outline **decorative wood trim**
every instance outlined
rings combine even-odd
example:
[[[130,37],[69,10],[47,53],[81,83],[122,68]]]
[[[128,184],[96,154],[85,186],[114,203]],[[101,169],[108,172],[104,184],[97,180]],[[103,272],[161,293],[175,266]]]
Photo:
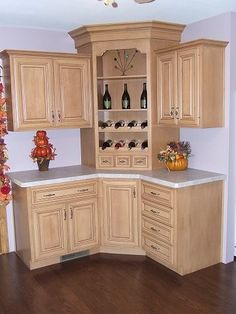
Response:
[[[8,253],[9,249],[8,244],[8,237],[7,222],[6,211],[6,207],[4,206],[0,206],[0,255],[6,253]]]

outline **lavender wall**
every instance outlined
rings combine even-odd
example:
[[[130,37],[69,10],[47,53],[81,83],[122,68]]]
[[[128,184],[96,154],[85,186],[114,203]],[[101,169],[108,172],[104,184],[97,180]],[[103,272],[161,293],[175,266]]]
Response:
[[[0,50],[7,49],[14,49],[33,50],[66,52],[76,52],[74,48],[74,43],[67,33],[52,31],[19,28],[1,27],[0,30]],[[80,133],[79,129],[66,129],[64,130],[48,130],[48,134],[50,141],[56,149],[57,156],[55,160],[50,163],[50,168],[54,167],[75,165],[81,163],[80,144]],[[17,171],[37,169],[37,165],[33,163],[29,156],[31,150],[34,146],[32,141],[35,131],[29,132],[9,132],[5,139],[8,148],[9,156],[8,164],[10,165],[12,171]],[[7,208],[8,220],[9,246],[11,251],[15,251],[14,229],[12,211],[12,206],[10,203]]]
[[[227,179],[225,183],[224,216],[223,245],[223,261],[228,262],[233,260],[234,250],[234,227],[235,205],[235,186],[236,188],[235,157],[236,138],[235,135],[235,112],[234,107],[236,103],[234,90],[232,86],[234,71],[232,71],[234,62],[232,58],[234,49],[235,52],[236,39],[232,37],[232,31],[233,21],[236,25],[236,14],[228,13],[188,25],[183,33],[182,38],[182,42],[201,38],[205,38],[229,41],[226,51],[225,68],[225,128],[201,129],[181,129],[181,140],[190,140],[194,156],[190,159],[190,167],[205,170],[223,173],[227,175]],[[236,81],[234,77],[234,86]]]

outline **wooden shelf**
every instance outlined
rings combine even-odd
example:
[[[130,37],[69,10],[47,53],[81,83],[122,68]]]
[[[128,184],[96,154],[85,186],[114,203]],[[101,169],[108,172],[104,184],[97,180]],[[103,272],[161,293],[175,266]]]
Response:
[[[147,109],[107,109],[109,110],[105,109],[99,109],[98,112],[147,112]]]
[[[99,147],[99,152],[102,153],[106,154],[107,153],[123,153],[127,154],[128,153],[132,154],[133,152],[137,153],[138,152],[144,154],[148,152],[148,148],[145,148],[143,151],[140,146],[140,145],[137,147],[135,147],[131,149],[130,150],[127,146],[119,148],[120,149],[115,149],[114,146],[106,148],[107,149],[103,150],[101,149],[103,148]]]
[[[127,128],[129,127],[123,127],[116,129],[113,127],[108,127],[104,129],[100,128],[98,128],[100,134],[101,133],[112,133],[110,132],[119,133],[143,133],[148,132],[148,128],[147,127],[143,129],[142,129],[139,127]]]
[[[145,75],[128,75],[126,76],[101,76],[97,77],[97,80],[119,80],[134,79],[145,79],[148,77]]]

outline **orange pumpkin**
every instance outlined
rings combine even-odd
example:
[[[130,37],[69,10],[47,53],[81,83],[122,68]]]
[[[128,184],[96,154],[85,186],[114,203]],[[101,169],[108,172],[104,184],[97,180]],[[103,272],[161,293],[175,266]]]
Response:
[[[170,161],[166,162],[166,166],[169,170],[174,171],[179,171],[187,169],[188,165],[188,160],[186,159],[179,159],[175,161]]]

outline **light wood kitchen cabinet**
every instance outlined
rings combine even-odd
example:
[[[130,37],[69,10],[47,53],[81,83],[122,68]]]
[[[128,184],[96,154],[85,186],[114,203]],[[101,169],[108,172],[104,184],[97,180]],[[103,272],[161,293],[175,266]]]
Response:
[[[214,182],[177,189],[169,188],[146,182],[142,182],[142,246],[148,256],[180,274],[183,275],[220,262],[221,256],[222,192],[222,182]]]
[[[139,215],[137,195],[137,182],[135,181],[115,180],[117,181],[109,180],[103,180],[103,241],[103,245],[108,245],[126,247],[137,247],[139,244]]]
[[[84,181],[72,184],[72,183],[43,186],[28,188],[21,188],[13,183],[15,228],[16,236],[16,252],[29,267],[31,269],[59,262],[61,256],[86,250],[97,248],[99,244],[99,228],[98,217],[97,194],[97,182],[93,180],[89,181]]]
[[[195,41],[181,44],[177,46],[157,51],[157,97],[158,119],[158,125],[164,125],[186,127],[222,127],[224,124],[224,50],[227,43],[218,41],[208,40],[197,40]]]
[[[2,52],[1,55],[3,62],[7,99],[8,123],[8,129],[12,131],[23,130],[33,130],[39,128],[92,127],[91,83],[90,57],[78,54],[50,53],[22,51],[14,51],[8,50]]]

